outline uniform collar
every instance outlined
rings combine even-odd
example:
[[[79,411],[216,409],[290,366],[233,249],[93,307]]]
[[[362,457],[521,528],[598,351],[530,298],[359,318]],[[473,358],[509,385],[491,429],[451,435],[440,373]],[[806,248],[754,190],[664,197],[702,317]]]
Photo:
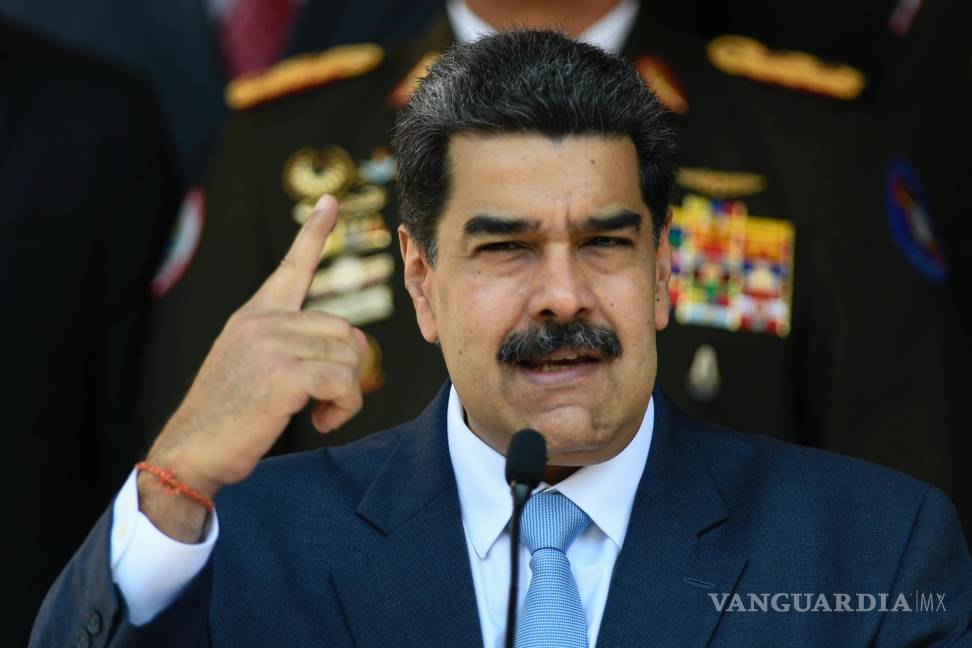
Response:
[[[508,485],[505,480],[505,457],[491,448],[472,432],[465,423],[462,406],[454,386],[450,386],[447,410],[447,431],[449,452],[457,483],[464,528],[479,558],[484,559],[509,522],[512,512],[512,504]],[[584,511],[598,528],[620,549],[624,541],[636,492],[644,471],[651,443],[654,420],[654,401],[652,397],[637,434],[623,451],[609,461],[584,467],[554,487]],[[541,483],[536,490],[551,489],[547,483]]]
[[[593,24],[580,36],[580,40],[614,53],[619,53],[633,27],[639,6],[638,0],[622,0],[615,7]],[[480,37],[494,33],[495,29],[472,11],[464,0],[450,0],[445,7],[457,41],[464,43],[476,40]]]

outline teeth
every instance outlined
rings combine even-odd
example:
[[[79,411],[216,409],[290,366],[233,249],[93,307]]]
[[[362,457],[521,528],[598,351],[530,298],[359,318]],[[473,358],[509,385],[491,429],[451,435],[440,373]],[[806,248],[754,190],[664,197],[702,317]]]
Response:
[[[534,371],[546,372],[561,371],[571,367],[567,363],[573,361],[586,359],[585,357],[578,353],[573,353],[542,364],[536,365],[530,363]]]

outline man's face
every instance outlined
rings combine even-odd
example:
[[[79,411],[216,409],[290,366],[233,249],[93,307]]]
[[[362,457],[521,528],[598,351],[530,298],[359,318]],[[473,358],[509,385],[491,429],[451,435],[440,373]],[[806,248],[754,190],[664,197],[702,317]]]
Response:
[[[641,195],[636,150],[628,137],[572,136],[555,141],[536,134],[453,135],[449,147],[451,190],[437,228],[438,253],[435,267],[430,267],[405,229],[400,229],[406,283],[415,304],[422,335],[430,342],[439,340],[450,375],[464,407],[470,428],[496,450],[504,454],[512,434],[525,427],[534,427],[546,437],[550,465],[577,466],[606,461],[626,447],[641,423],[656,376],[655,332],[668,324],[668,282],[671,254],[665,227],[658,249],[652,243],[652,219]]]

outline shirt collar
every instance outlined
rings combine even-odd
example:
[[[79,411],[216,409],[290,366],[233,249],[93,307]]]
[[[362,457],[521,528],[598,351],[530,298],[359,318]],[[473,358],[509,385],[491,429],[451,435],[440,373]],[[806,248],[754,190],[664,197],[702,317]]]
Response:
[[[447,433],[450,455],[456,477],[464,527],[479,558],[485,559],[489,551],[506,527],[512,514],[512,504],[508,485],[505,480],[505,457],[490,447],[472,432],[465,423],[462,406],[454,386],[450,390],[447,411]],[[653,431],[654,407],[651,399],[640,427],[632,441],[615,457],[605,462],[583,467],[554,487],[542,482],[536,490],[552,489],[562,493],[584,511],[598,528],[620,549],[624,540],[637,488],[646,464]]]
[[[578,39],[613,53],[619,53],[634,24],[639,5],[638,0],[622,0],[610,11],[588,27]],[[493,34],[495,29],[472,11],[464,0],[449,0],[446,7],[448,16],[457,41],[464,43],[471,42],[482,36]]]

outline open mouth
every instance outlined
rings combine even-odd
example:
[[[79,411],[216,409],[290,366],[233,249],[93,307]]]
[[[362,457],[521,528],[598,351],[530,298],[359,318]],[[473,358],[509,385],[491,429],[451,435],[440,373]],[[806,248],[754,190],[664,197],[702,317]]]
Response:
[[[561,372],[575,367],[597,363],[602,360],[593,353],[570,351],[572,352],[556,353],[546,357],[533,359],[529,359],[519,362],[520,366],[533,371],[542,372]]]

